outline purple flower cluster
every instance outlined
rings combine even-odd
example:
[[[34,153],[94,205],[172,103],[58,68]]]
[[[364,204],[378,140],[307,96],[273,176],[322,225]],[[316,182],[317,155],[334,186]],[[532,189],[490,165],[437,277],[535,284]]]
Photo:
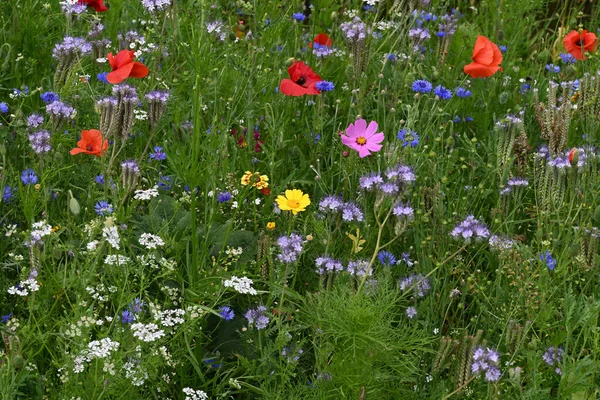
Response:
[[[394,167],[388,169],[385,173],[387,180],[386,182],[379,173],[373,173],[363,176],[359,180],[359,186],[362,190],[369,191],[378,191],[384,195],[393,196],[398,194],[404,188],[406,184],[410,184],[416,180],[415,175],[411,167],[399,164]]]
[[[91,53],[92,49],[91,44],[82,38],[68,36],[64,38],[62,43],[56,44],[53,50],[53,57],[56,59],[61,59],[75,55],[82,56]]]
[[[325,275],[329,273],[344,271],[344,268],[341,262],[328,257],[323,256],[316,258],[315,263],[317,268],[316,272],[321,275]]]
[[[46,111],[51,117],[61,119],[63,118],[74,119],[77,113],[75,109],[71,106],[59,100],[58,100],[46,105]]]
[[[281,355],[287,358],[287,362],[289,363],[298,361],[300,357],[304,352],[302,348],[295,348],[297,347],[293,345],[291,346],[285,346],[282,350]]]
[[[170,95],[168,91],[162,91],[154,90],[145,95],[145,97],[148,102],[158,102],[164,104],[168,101]]]
[[[303,249],[303,240],[301,236],[297,234],[293,233],[289,236],[282,236],[278,238],[277,243],[279,247],[280,253],[277,257],[280,262],[285,263],[292,263],[296,261],[299,255]]]
[[[564,354],[564,350],[560,347],[556,348],[550,346],[542,356],[543,361],[549,366],[552,367],[556,366],[555,371],[558,375],[562,375],[562,372],[560,368]]]
[[[36,153],[41,155],[50,151],[52,148],[50,144],[50,134],[47,130],[42,130],[33,133],[29,135],[29,138],[32,148]]]
[[[313,49],[312,53],[318,57],[316,58],[324,58],[332,54],[333,52],[332,48],[330,46],[322,45],[317,43],[313,43]]]
[[[259,330],[265,329],[267,327],[270,320],[266,313],[267,308],[263,306],[259,306],[254,309],[250,309],[246,312],[244,316],[248,321],[249,325],[254,325],[255,328]]]
[[[431,288],[429,279],[422,274],[414,274],[414,273],[404,278],[400,279],[399,284],[400,289],[403,293],[413,288],[417,297],[425,297],[429,292]]]
[[[352,21],[342,23],[340,27],[342,31],[343,37],[347,40],[351,42],[361,42],[365,40],[368,33],[370,33],[365,24],[358,16],[355,16]]]
[[[36,128],[43,124],[44,120],[43,116],[39,114],[31,114],[27,119],[27,126],[30,128]]]
[[[73,15],[78,15],[83,13],[86,11],[87,5],[83,3],[77,2],[75,2],[67,0],[68,1],[62,1],[60,2],[62,11],[68,16]]]
[[[444,37],[453,36],[455,33],[457,28],[458,18],[455,13],[449,13],[451,14],[444,15],[439,18],[440,22],[438,32],[435,34],[439,37]]]
[[[357,260],[353,261],[349,261],[345,271],[356,277],[363,277],[367,274],[367,270],[370,263],[366,260]],[[370,270],[368,276],[372,275],[372,270]]]
[[[510,250],[512,248],[516,245],[515,241],[507,237],[496,235],[492,235],[489,239],[489,244],[491,249],[501,252]]]
[[[478,239],[487,238],[490,236],[490,232],[488,228],[482,223],[479,220],[475,219],[473,215],[469,215],[464,221],[460,223],[453,229],[451,233],[452,237],[459,239],[460,238],[467,240],[474,239]]]
[[[139,101],[136,89],[134,87],[124,83],[113,86],[112,93],[117,96],[121,99],[126,102],[136,103]]]
[[[171,2],[170,0],[142,0],[142,4],[143,6],[148,12],[153,13],[157,11],[162,11],[166,9],[166,8],[170,6]]]
[[[397,203],[394,207],[392,211],[393,215],[399,218],[403,218],[412,219],[414,215],[414,209],[409,205],[401,203]]]
[[[511,187],[528,186],[529,184],[529,182],[524,178],[517,177],[513,177],[507,181],[507,185]]]
[[[363,213],[358,206],[351,202],[343,202],[342,197],[330,195],[323,198],[319,204],[319,208],[320,212],[327,214],[332,214],[336,213],[341,212],[343,221],[350,222],[354,221],[359,222],[363,221],[364,217]]]
[[[471,372],[474,374],[485,373],[485,380],[488,382],[495,382],[499,380],[501,373],[498,366],[500,359],[498,352],[489,348],[477,347],[473,354],[473,361],[471,365]]]

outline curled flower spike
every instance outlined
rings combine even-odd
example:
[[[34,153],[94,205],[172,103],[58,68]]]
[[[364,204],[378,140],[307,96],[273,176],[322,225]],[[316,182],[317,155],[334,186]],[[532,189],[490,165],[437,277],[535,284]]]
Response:
[[[498,70],[502,70],[499,65],[502,61],[502,55],[500,50],[497,45],[492,42],[486,37],[479,35],[475,44],[472,56],[473,62],[464,67],[464,72],[474,78],[489,77],[496,73]]]
[[[144,64],[133,61],[134,57],[134,51],[130,50],[122,50],[115,56],[110,52],[107,57],[113,72],[111,72],[106,75],[106,80],[112,84],[118,84],[129,77],[138,78],[143,78],[149,74],[149,70]]]

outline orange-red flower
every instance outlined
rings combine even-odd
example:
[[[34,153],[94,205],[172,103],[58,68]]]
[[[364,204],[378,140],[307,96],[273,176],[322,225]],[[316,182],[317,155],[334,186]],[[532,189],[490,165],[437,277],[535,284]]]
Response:
[[[575,30],[571,32],[564,38],[563,43],[566,50],[574,57],[578,60],[584,60],[587,58],[583,55],[584,51],[594,52],[598,44],[598,40],[595,34],[586,30],[582,30],[581,32]]]
[[[309,47],[311,48],[313,47],[313,43],[315,43],[322,46],[326,46],[328,47],[332,46],[332,40],[328,35],[323,33],[319,33],[319,34],[315,36],[313,42],[309,43]]]
[[[113,72],[108,73],[106,77],[107,81],[113,84],[119,83],[129,77],[142,78],[149,74],[149,70],[144,64],[133,61],[134,57],[134,51],[130,50],[122,50],[115,56],[110,52],[107,57]]]
[[[300,61],[295,61],[288,69],[288,73],[291,79],[283,79],[280,84],[280,89],[282,93],[288,96],[292,96],[313,95],[320,94],[320,92],[316,87],[316,83],[322,81],[319,75],[314,72],[309,66]]]
[[[500,50],[497,45],[492,42],[486,37],[479,35],[475,44],[472,56],[473,62],[464,67],[464,72],[474,78],[489,77],[496,73],[498,70],[502,70],[499,65],[502,61],[502,55]]]
[[[571,165],[573,165],[573,160],[577,154],[578,150],[577,148],[572,148],[570,152],[569,153],[568,158]]]
[[[80,5],[81,4],[85,4],[93,8],[94,8],[95,11],[99,12],[103,12],[108,10],[108,9],[104,4],[103,0],[79,0]]]
[[[108,140],[103,140],[102,133],[98,130],[92,129],[90,130],[82,130],[81,139],[77,142],[78,147],[71,150],[69,154],[74,155],[81,153],[84,153],[94,155],[99,157],[103,155],[108,147]]]

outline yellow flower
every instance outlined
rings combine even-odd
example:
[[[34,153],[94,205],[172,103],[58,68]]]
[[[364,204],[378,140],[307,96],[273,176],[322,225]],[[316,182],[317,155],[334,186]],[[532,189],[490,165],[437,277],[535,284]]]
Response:
[[[258,189],[261,190],[268,187],[269,185],[268,180],[269,182],[269,179],[267,175],[260,175],[258,178],[258,182],[257,182],[252,186],[254,186]],[[256,173],[257,175],[259,174],[257,173]]]
[[[253,174],[249,171],[246,171],[242,177],[241,180],[241,184],[245,186],[247,186],[250,182],[250,180]]]
[[[275,229],[276,225],[276,223],[274,222],[268,222],[266,226],[266,227],[268,230],[272,230]]]
[[[285,191],[285,196],[280,195],[275,199],[280,209],[286,211],[291,211],[295,215],[301,211],[305,211],[305,208],[311,203],[308,194],[304,194],[301,190],[295,189]]]

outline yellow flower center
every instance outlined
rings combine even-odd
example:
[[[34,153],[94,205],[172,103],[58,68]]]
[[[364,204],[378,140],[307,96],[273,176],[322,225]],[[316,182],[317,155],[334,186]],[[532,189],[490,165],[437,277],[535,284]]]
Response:
[[[366,144],[367,140],[365,137],[361,136],[356,139],[356,143],[359,145],[363,145]]]
[[[294,199],[290,199],[289,201],[288,199],[288,206],[292,209],[300,208],[299,207],[299,201]]]

